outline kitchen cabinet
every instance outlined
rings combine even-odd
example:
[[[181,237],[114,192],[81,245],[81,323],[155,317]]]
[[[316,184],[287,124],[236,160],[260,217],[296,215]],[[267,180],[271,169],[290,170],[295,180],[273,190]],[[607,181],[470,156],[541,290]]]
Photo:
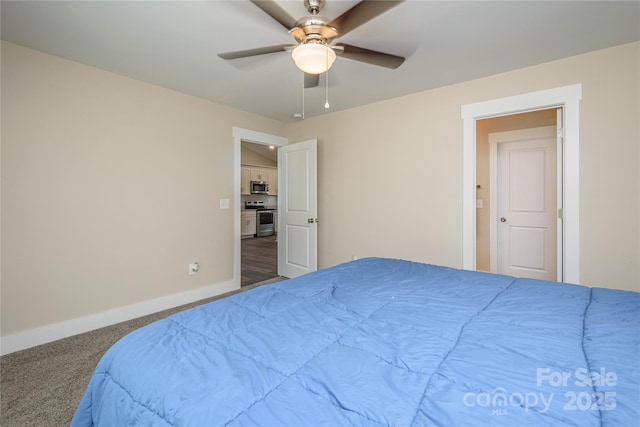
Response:
[[[268,177],[267,181],[269,184],[269,195],[277,195],[278,193],[278,173],[277,169],[271,169],[267,170],[267,172]]]
[[[241,237],[244,238],[253,237],[256,233],[256,210],[243,210],[241,213]]]
[[[256,168],[252,167],[251,170],[251,180],[254,181],[267,181],[268,183],[268,169],[264,168]]]
[[[247,166],[241,166],[241,195],[250,195],[251,168]]]
[[[241,165],[241,195],[250,195],[250,181],[266,181],[269,185],[269,195],[278,195],[278,179],[277,168],[265,166],[264,167],[247,165]]]

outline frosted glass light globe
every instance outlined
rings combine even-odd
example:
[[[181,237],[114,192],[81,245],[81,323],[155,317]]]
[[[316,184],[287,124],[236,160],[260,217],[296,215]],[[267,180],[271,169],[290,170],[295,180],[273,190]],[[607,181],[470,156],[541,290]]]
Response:
[[[326,72],[333,64],[336,58],[336,54],[330,47],[320,43],[308,43],[297,46],[292,53],[292,57],[297,67],[306,73],[311,74],[320,74]]]

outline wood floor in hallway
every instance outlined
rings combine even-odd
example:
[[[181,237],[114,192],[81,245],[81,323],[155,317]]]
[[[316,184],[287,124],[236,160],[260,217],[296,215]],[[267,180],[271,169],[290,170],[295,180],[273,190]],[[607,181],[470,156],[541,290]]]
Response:
[[[277,235],[245,239],[241,239],[241,286],[244,286],[272,278],[277,276]]]

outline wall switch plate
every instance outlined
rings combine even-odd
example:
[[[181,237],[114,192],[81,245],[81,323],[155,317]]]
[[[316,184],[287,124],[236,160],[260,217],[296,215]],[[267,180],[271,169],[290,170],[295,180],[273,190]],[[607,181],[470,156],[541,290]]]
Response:
[[[229,209],[230,207],[230,200],[228,199],[220,199],[219,203],[220,209]]]

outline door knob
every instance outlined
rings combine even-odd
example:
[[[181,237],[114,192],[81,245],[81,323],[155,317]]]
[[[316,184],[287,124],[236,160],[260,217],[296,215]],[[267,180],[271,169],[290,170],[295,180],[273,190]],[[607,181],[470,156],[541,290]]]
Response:
[[[505,222],[508,220],[504,217],[502,217],[501,216],[500,221],[504,223]]]
[[[311,224],[315,222],[314,218],[308,218],[307,222],[308,220],[308,224],[309,223]]]

